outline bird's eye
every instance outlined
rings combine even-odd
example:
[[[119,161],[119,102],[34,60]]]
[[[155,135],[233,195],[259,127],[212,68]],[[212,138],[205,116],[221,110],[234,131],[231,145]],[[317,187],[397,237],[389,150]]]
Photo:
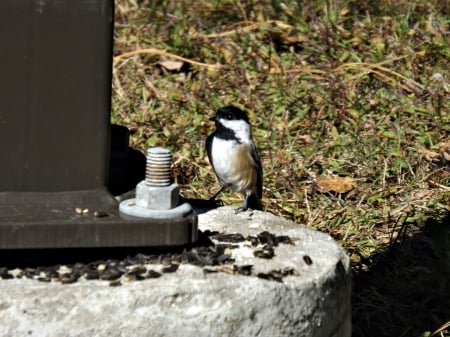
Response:
[[[226,117],[226,119],[230,120],[234,119],[233,118],[232,114],[227,114]]]

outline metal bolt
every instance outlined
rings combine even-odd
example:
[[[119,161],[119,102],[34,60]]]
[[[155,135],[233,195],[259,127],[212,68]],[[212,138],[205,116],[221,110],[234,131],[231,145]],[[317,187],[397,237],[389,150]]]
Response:
[[[121,213],[138,217],[164,219],[175,218],[186,215],[194,210],[188,203],[179,204],[179,186],[173,182],[173,176],[171,167],[172,163],[172,153],[167,149],[159,147],[148,148],[147,154],[146,173],[145,180],[141,181],[136,187],[136,198],[122,201],[119,207]]]
[[[155,147],[153,148],[149,148],[147,152],[146,173],[145,181],[147,185],[152,187],[167,186],[172,183],[172,172],[171,168],[172,160],[172,156],[171,152],[167,149],[159,147]]]

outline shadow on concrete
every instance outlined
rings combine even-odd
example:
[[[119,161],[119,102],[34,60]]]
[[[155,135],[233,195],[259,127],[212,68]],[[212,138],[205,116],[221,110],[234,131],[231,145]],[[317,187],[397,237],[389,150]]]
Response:
[[[213,209],[223,206],[223,204],[220,200],[202,199],[184,199],[185,202],[188,202],[197,213],[198,214],[202,214],[207,212]]]
[[[60,265],[86,264],[98,261],[104,261],[107,263],[112,263],[121,261],[126,265],[139,264],[141,261],[133,262],[133,260],[140,260],[139,256],[144,257],[152,257],[153,261],[157,257],[162,259],[172,257],[176,260],[183,252],[202,247],[209,247],[215,245],[208,237],[212,234],[199,231],[198,236],[198,240],[192,244],[179,246],[161,247],[115,247],[93,248],[72,248],[50,249],[6,249],[0,250],[0,268],[5,267],[9,269],[18,268],[33,268]]]
[[[450,212],[443,220],[428,220],[418,233],[411,236],[405,236],[396,241],[384,252],[371,257],[372,262],[367,271],[354,271],[353,308],[353,337],[374,336],[380,337],[405,336],[421,336],[425,331],[433,332],[447,322],[450,318]]]

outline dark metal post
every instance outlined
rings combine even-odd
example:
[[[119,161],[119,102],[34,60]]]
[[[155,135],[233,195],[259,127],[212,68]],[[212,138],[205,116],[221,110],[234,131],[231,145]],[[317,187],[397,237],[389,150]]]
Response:
[[[1,161],[0,190],[5,191],[53,191],[79,190],[104,187],[106,173],[110,107],[110,86],[112,54],[112,1],[73,1],[1,0],[0,5],[0,41],[4,41],[0,50],[0,117],[0,131]]]
[[[191,216],[169,223],[120,218],[117,203],[107,190],[109,159],[110,109],[114,0],[1,0],[0,5],[0,136],[0,248],[33,248],[179,245],[192,242],[196,237],[195,217]],[[85,211],[80,214],[75,213],[77,208]]]

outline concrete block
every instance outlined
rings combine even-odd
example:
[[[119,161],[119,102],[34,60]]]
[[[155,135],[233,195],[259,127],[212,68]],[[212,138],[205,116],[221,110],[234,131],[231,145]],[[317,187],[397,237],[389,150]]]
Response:
[[[62,336],[159,336],[163,337],[176,336],[252,336],[351,337],[351,308],[350,304],[351,284],[349,260],[344,251],[327,235],[265,212],[249,211],[236,214],[234,207],[222,207],[199,216],[199,228],[203,231],[209,230],[223,235],[239,233],[246,239],[240,242],[229,242],[234,268],[229,265],[208,267],[200,267],[188,264],[181,264],[176,272],[163,274],[160,278],[128,282],[124,280],[121,286],[111,287],[107,281],[90,281],[82,279],[74,284],[63,285],[56,282],[44,283],[24,278],[0,280],[0,337],[19,336],[57,337]],[[280,243],[273,247],[273,258],[262,258],[254,251],[265,249],[260,245],[255,247],[249,239],[265,231],[290,238],[291,243]],[[287,270],[292,271],[278,280],[262,276]],[[251,273],[247,276],[233,272],[237,267],[251,266]],[[155,264],[144,266],[160,272],[163,266]]]

